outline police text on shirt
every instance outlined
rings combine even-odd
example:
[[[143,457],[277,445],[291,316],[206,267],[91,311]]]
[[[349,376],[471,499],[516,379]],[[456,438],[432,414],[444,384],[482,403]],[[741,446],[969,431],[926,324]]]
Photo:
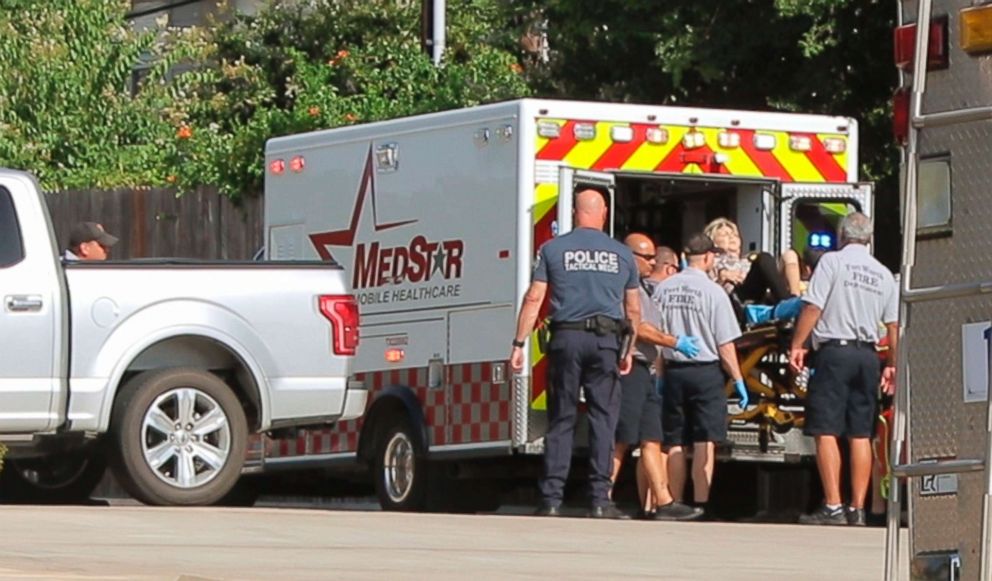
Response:
[[[591,271],[615,274],[619,272],[620,265],[619,256],[613,252],[602,250],[568,250],[563,253],[564,270],[569,271]]]

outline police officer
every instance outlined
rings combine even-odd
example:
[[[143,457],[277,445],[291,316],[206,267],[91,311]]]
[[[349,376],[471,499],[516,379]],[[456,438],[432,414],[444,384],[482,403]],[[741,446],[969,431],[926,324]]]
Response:
[[[658,346],[673,348],[691,359],[699,352],[698,338],[665,334],[660,328],[661,316],[648,291],[647,278],[654,269],[656,257],[654,242],[643,233],[631,233],[624,241],[633,253],[642,284],[639,294],[641,318],[633,353],[634,362],[631,372],[621,377],[621,404],[617,428],[612,480],[616,481],[626,452],[632,446],[640,445],[640,456],[637,467],[637,481],[644,517],[659,520],[689,520],[700,516],[698,510],[674,501],[668,489],[666,458],[662,453],[662,398],[656,389],[652,370],[659,355]]]
[[[734,341],[742,335],[728,295],[707,273],[714,265],[716,247],[707,235],[700,233],[690,238],[685,248],[688,264],[686,269],[660,283],[655,291],[662,317],[662,327],[669,333],[699,337],[702,345],[699,354],[691,360],[676,350],[665,348],[663,354],[665,360],[663,410],[663,440],[669,453],[669,480],[672,495],[677,502],[682,500],[686,474],[686,465],[683,447],[691,443],[693,447],[692,477],[695,504],[704,510],[709,497],[714,467],[715,443],[725,440],[727,431],[727,401],[723,368],[733,379],[743,407],[747,405],[747,393],[738,363]]]
[[[800,522],[807,524],[865,525],[864,503],[869,484],[872,460],[870,439],[873,431],[880,380],[884,392],[891,394],[894,388],[897,329],[898,293],[892,274],[869,253],[867,245],[872,235],[872,224],[864,214],[856,212],[844,217],[839,227],[840,251],[826,253],[820,258],[803,299],[805,303],[794,333],[790,353],[790,366],[800,372],[807,364],[806,339],[812,334],[815,363],[807,394],[804,432],[815,438],[818,467],[825,496],[824,505],[814,512],[800,517]],[[846,509],[842,506],[840,491],[841,456],[838,445],[839,436],[846,436],[850,442],[851,503]],[[890,342],[886,367],[882,373],[876,349],[879,321],[885,324]]]
[[[619,375],[630,372],[632,355],[621,353],[621,336],[625,314],[635,330],[640,318],[638,272],[629,249],[602,232],[607,215],[604,193],[594,189],[584,189],[576,194],[574,208],[575,229],[546,243],[540,250],[531,285],[526,294],[518,320],[511,358],[511,367],[516,372],[523,370],[523,343],[533,328],[549,284],[551,288],[551,338],[548,348],[549,366],[548,409],[549,429],[545,438],[544,473],[540,483],[543,505],[536,513],[543,516],[559,516],[565,482],[569,471],[581,383],[586,397],[590,430],[590,516],[598,518],[628,518],[609,502],[610,478],[614,434],[619,408]]]

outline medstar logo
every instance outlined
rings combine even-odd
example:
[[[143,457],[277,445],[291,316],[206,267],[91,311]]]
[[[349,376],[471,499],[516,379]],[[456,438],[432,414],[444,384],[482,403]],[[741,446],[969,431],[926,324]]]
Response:
[[[415,235],[406,245],[386,246],[379,241],[355,242],[361,224],[366,198],[371,198],[372,232],[376,233],[415,223],[419,220],[409,220],[387,223],[380,223],[377,216],[376,196],[372,147],[370,146],[348,229],[317,233],[309,236],[319,256],[325,260],[332,260],[333,256],[328,246],[354,247],[352,270],[353,280],[352,286],[355,290],[380,287],[388,283],[400,284],[404,281],[414,283],[428,282],[437,278],[450,279],[461,277],[464,243],[458,239],[432,241],[423,235]]]

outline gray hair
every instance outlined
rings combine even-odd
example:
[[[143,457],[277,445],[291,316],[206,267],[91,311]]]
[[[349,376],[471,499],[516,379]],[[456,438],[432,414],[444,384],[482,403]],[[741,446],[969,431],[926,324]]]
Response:
[[[842,242],[851,242],[865,244],[870,242],[873,232],[873,228],[871,220],[864,214],[860,212],[852,212],[844,217],[841,221],[839,227],[839,236]]]

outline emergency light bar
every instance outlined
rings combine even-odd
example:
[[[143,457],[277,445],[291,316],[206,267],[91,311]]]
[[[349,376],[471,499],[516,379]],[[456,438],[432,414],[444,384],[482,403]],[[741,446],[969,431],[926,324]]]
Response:
[[[595,124],[589,123],[578,123],[574,125],[573,131],[574,139],[581,141],[586,141],[595,139],[596,135],[596,128]]]
[[[756,133],[753,138],[754,146],[757,150],[769,151],[774,149],[777,144],[777,140],[774,135],[768,134]]]
[[[740,146],[740,134],[735,132],[720,132],[718,135],[718,142],[720,147],[725,149],[736,148]]]
[[[802,135],[792,135],[790,138],[790,148],[794,151],[806,152],[811,150],[812,146],[810,137]]]
[[[650,128],[646,130],[646,139],[649,143],[656,144],[666,144],[669,140],[669,135],[667,129],[657,128]]]
[[[537,123],[537,132],[540,137],[547,138],[556,138],[560,136],[560,127],[557,123],[544,121],[542,121]]]
[[[946,69],[948,65],[948,35],[947,31],[948,22],[946,17],[937,17],[930,24],[927,70]],[[916,32],[916,24],[909,24],[895,28],[894,33],[894,59],[897,68],[907,72],[911,72],[914,60]]]

